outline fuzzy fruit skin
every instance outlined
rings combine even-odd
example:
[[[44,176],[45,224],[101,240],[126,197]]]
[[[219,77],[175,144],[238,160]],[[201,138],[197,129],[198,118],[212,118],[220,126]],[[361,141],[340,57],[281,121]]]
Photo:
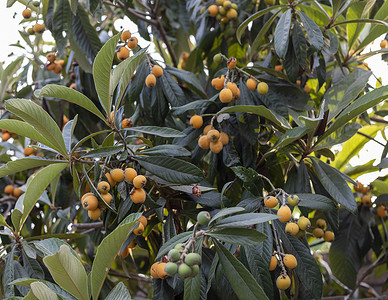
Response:
[[[144,231],[144,227],[142,223],[139,222],[139,224],[137,228],[133,230],[133,233],[138,236],[142,235]]]
[[[220,77],[214,78],[212,81],[212,85],[215,89],[220,90],[224,88],[224,86],[225,76],[223,75]]]
[[[26,147],[24,150],[24,155],[27,156],[32,155],[34,151],[34,149],[30,147]]]
[[[210,142],[214,142],[218,141],[218,140],[220,136],[220,134],[218,130],[213,129],[209,131],[206,136],[209,141]]]
[[[275,269],[277,265],[277,260],[275,256],[273,255],[272,255],[269,268],[269,272],[270,271],[276,270]]]
[[[125,47],[123,46],[122,48],[121,46],[117,53],[117,58],[122,61],[128,58],[129,56],[129,50]]]
[[[28,9],[24,9],[22,13],[22,15],[25,19],[29,19],[31,16],[31,11]]]
[[[130,31],[126,30],[128,31],[123,31],[121,35],[121,39],[124,43],[125,42],[129,39],[131,38],[131,34]]]
[[[152,68],[152,73],[157,77],[161,77],[163,74],[163,70],[160,66],[156,65],[155,64]]]
[[[371,207],[372,203],[371,200],[371,196],[369,195],[363,195],[361,199],[363,204],[364,205],[368,207]]]
[[[136,176],[133,180],[133,184],[136,189],[138,189],[142,188],[146,185],[147,181],[147,180],[144,175],[140,175]]]
[[[96,210],[98,206],[98,199],[94,196],[88,196],[82,201],[82,205],[84,209],[89,210]]]
[[[123,119],[121,123],[121,127],[124,128],[129,128],[133,127],[134,123],[133,122],[130,118],[125,118],[127,119]]]
[[[191,277],[196,277],[199,273],[199,266],[197,265],[193,265],[195,266],[191,266],[191,268],[192,274],[191,272]]]
[[[277,198],[276,198],[272,196],[266,196],[264,199],[264,205],[269,208],[273,208],[277,206],[278,205],[278,201]]]
[[[326,229],[327,224],[325,220],[320,218],[321,219],[317,219],[316,223],[316,227],[317,226],[320,228],[324,230]]]
[[[91,192],[87,192],[89,193],[85,193],[81,198],[81,202],[83,202],[84,199],[89,196],[93,196],[95,195]]]
[[[333,241],[335,236],[333,232],[331,231],[325,231],[323,237],[326,242],[331,242]]]
[[[130,196],[132,201],[136,204],[140,204],[144,203],[144,202],[146,198],[146,194],[144,190],[145,189],[135,189],[134,193]]]
[[[115,184],[116,186],[116,181],[113,180],[109,172],[105,174],[105,178],[106,177],[108,181],[110,186],[113,187]]]
[[[192,272],[191,267],[184,263],[180,264],[180,265],[178,269],[178,273],[179,277],[183,278],[187,278],[190,277]]]
[[[1,137],[2,139],[2,141],[6,141],[10,139],[11,137],[11,135],[7,132],[5,133],[3,133]]]
[[[384,39],[384,40],[381,41],[380,44],[381,49],[386,48],[388,48],[388,41]]]
[[[223,145],[220,139],[218,141],[214,142],[210,142],[210,149],[213,153],[217,154],[222,151],[223,147]]]
[[[214,55],[213,60],[215,63],[220,64],[222,62],[222,58],[221,54],[217,53],[219,54]]]
[[[168,253],[168,257],[169,261],[174,262],[175,262],[179,261],[180,257],[180,255],[179,250],[175,249],[171,249]]]
[[[222,103],[229,103],[233,98],[233,93],[229,88],[225,88],[223,89],[222,89],[219,95],[219,98]]]
[[[354,190],[357,192],[361,192],[363,188],[363,184],[361,182],[357,181],[356,180],[357,185],[354,185]]]
[[[238,91],[238,86],[235,84],[237,83],[227,82],[227,88],[231,90],[234,98],[235,94],[236,96]]]
[[[177,264],[172,262],[168,262],[165,266],[164,269],[165,273],[169,276],[174,276],[178,271],[178,266]]]
[[[161,263],[159,262],[155,262],[157,263],[154,263],[151,267],[150,271],[151,275],[154,279],[158,279],[159,277],[156,271],[157,270],[157,266]]]
[[[12,185],[7,185],[4,189],[4,193],[11,195],[12,194],[14,190],[14,186]]]
[[[109,192],[110,188],[110,187],[109,183],[105,181],[102,181],[98,183],[97,187],[98,191],[102,194],[105,194]]]
[[[201,136],[198,140],[198,146],[203,149],[209,149],[210,145],[210,144],[209,140],[208,140],[206,135]]]
[[[34,32],[37,33],[43,33],[43,32],[45,29],[45,25],[43,24],[35,24],[33,27]]]
[[[61,73],[62,69],[62,66],[56,63],[55,62],[53,71],[56,75],[57,74]]]
[[[200,211],[202,212],[199,212],[197,216],[197,220],[200,225],[208,225],[208,224],[210,221],[211,217],[209,213],[210,212],[204,211]]]
[[[298,205],[298,204],[300,201],[299,197],[296,195],[290,195],[287,199],[288,204],[292,206],[294,206]]]
[[[144,229],[146,227],[148,222],[146,217],[145,216],[141,216],[138,220],[138,223],[139,221],[142,225],[143,223]]]
[[[51,52],[50,54],[49,52],[46,56],[47,61],[50,61],[48,62],[53,63],[55,61],[56,57],[55,53]]]
[[[229,69],[231,69],[235,68],[235,67],[237,63],[237,61],[235,57],[230,57],[232,58],[229,58],[227,65]]]
[[[387,216],[387,210],[385,206],[381,205],[379,207],[378,205],[377,211],[377,215],[382,218],[388,217]]]
[[[324,236],[324,232],[323,229],[319,228],[315,228],[313,231],[313,235],[317,238],[320,238]]]
[[[293,269],[297,266],[297,261],[295,257],[291,254],[288,254],[284,256],[283,261],[284,265],[288,268]]]
[[[202,116],[197,115],[193,115],[190,119],[190,123],[193,127],[197,129],[198,128],[200,128],[203,124],[203,120]]]
[[[183,244],[176,244],[174,248],[176,250],[184,250],[184,248]]]
[[[19,198],[24,192],[19,188],[14,188],[12,195],[17,198]]]
[[[232,8],[228,10],[226,15],[229,20],[234,19],[238,17],[238,14],[236,10]]]
[[[278,72],[282,72],[283,68],[283,65],[275,65],[274,70]]]
[[[278,217],[279,215],[280,217],[279,221],[283,223],[284,223],[288,222],[291,218],[292,215],[291,212],[290,208],[286,205],[284,205],[280,207],[277,213]]]
[[[97,220],[99,219],[101,214],[101,210],[98,208],[94,209],[96,210],[89,210],[88,213],[89,218],[94,219],[92,220]]]
[[[111,177],[114,181],[119,182],[123,181],[125,177],[124,175],[124,171],[121,169],[117,168],[110,171],[110,173]]]
[[[247,86],[249,90],[254,91],[257,87],[257,81],[252,78],[249,78],[246,83]]]
[[[127,45],[130,49],[132,49],[136,48],[136,47],[138,43],[138,41],[136,37],[131,37],[128,42]]]
[[[109,193],[105,194],[102,194],[101,197],[107,204],[111,206],[113,203],[113,196]]]
[[[156,79],[155,75],[151,74],[149,74],[146,78],[145,82],[147,87],[149,88],[153,88],[156,84]]]
[[[264,95],[268,93],[268,88],[269,90],[267,83],[263,82],[260,82],[257,86],[257,92],[258,90],[259,94]]]
[[[225,132],[221,132],[220,134],[220,138],[219,139],[224,147],[226,145],[229,143],[229,137]]]
[[[208,8],[208,10],[209,16],[214,17],[217,15],[219,10],[217,5],[210,5]]]
[[[301,230],[305,230],[309,228],[310,228],[311,224],[310,220],[307,218],[303,216],[301,216],[298,221],[298,225],[300,229]]]
[[[189,266],[197,265],[201,264],[201,256],[197,253],[189,253],[185,258],[185,263]]]
[[[281,290],[285,290],[289,288],[291,285],[291,280],[289,276],[284,274],[282,275],[281,275],[277,278],[276,283],[277,288]]]
[[[156,271],[160,279],[165,279],[169,276],[168,275],[165,271],[165,267],[167,263],[161,263],[156,267]]]
[[[211,129],[211,125],[206,125],[203,130],[203,134],[206,135],[207,135],[207,134],[210,130]]]
[[[291,222],[286,224],[285,231],[288,235],[292,236],[296,236],[297,235],[299,231],[299,226],[295,223]]]
[[[125,172],[125,179],[131,182],[133,182],[134,179],[137,175],[137,173],[135,169],[131,168],[126,168],[124,174]]]

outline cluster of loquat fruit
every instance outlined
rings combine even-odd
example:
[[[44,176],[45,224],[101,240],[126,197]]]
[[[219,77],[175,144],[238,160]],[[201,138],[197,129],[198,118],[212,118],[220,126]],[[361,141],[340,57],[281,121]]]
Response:
[[[130,54],[130,50],[132,50],[136,48],[138,44],[138,40],[136,37],[132,36],[130,32],[127,30],[128,31],[123,31],[121,35],[121,41],[126,44],[122,46],[118,49],[117,54],[118,59],[122,61],[128,58]]]
[[[116,168],[104,174],[108,181],[100,181],[97,186],[97,190],[100,194],[105,203],[111,206],[113,203],[113,196],[109,192],[116,184],[117,182],[121,182],[125,180],[133,185],[133,188],[130,193],[130,198],[134,204],[143,204],[146,198],[146,193],[143,187],[147,184],[147,179],[142,175],[138,175],[135,169],[131,168],[127,168],[124,170]],[[92,192],[88,192],[83,195],[81,199],[81,203],[84,209],[88,210],[88,215],[91,219],[96,220],[100,219],[101,211],[101,207],[97,197]],[[145,230],[141,223],[138,228],[141,233]]]
[[[297,261],[294,255],[290,254],[283,254],[279,255],[279,260],[278,259],[274,253],[271,258],[269,269],[269,271],[274,271],[277,266],[280,260],[283,266],[292,269],[296,268],[297,264]],[[276,284],[279,290],[285,290],[289,288],[291,284],[291,280],[287,273],[285,269],[283,269],[281,273],[278,277],[276,281]]]
[[[222,151],[223,147],[229,143],[229,136],[224,132],[220,132],[211,125],[207,125],[203,130],[203,135],[201,135],[198,141],[198,146],[203,149],[210,149],[213,153],[217,154]],[[202,116],[197,115],[193,115],[190,120],[190,124],[197,129],[203,126],[203,120]]]
[[[361,199],[362,204],[367,207],[371,207],[372,205],[372,198],[370,194],[371,190],[369,186],[365,186],[361,183],[358,181],[356,181],[357,185],[354,185],[354,190],[359,193],[362,194]],[[388,217],[387,209],[385,205],[382,204],[377,206],[376,213],[379,217],[384,218]],[[384,40],[382,41],[385,41],[388,43],[388,41]]]
[[[51,71],[56,74],[58,74],[62,72],[62,69],[64,64],[64,60],[56,60],[56,54],[52,52],[51,52],[46,55],[47,62],[45,66],[46,70]]]
[[[17,135],[14,133],[10,131],[3,129],[1,129],[2,134],[1,137],[2,141],[8,141],[11,137],[13,138],[17,138]]]
[[[44,32],[45,28],[45,25],[43,24],[39,24],[37,21],[36,24],[31,28],[30,28],[27,30],[28,34],[32,35],[36,33],[40,34]],[[28,4],[31,2],[29,1],[28,0],[26,8],[22,11],[22,14],[23,18],[27,20],[31,18],[32,13],[30,9],[28,8]],[[35,7],[39,7],[40,5],[40,1],[33,1],[32,3]],[[38,22],[38,17],[37,20]]]
[[[4,193],[9,195],[10,196],[14,196],[12,197],[18,198],[25,192],[20,189],[20,188],[13,185],[6,185],[4,189]]]
[[[156,84],[156,78],[158,78],[162,76],[163,74],[163,70],[160,66],[156,65],[153,65],[151,68],[150,66],[151,72],[146,78],[145,83],[148,88],[153,88]]]
[[[228,23],[228,22],[237,18],[238,16],[238,5],[228,0],[216,0],[216,4],[213,4],[208,7],[208,13],[210,17],[214,17],[219,21],[224,24]]]
[[[138,227],[133,230],[133,234],[137,236],[139,236],[143,234],[144,230],[147,225],[148,221],[146,217],[143,215],[137,220],[138,224]],[[118,253],[122,258],[126,258],[129,254],[131,250],[132,249],[133,249],[137,246],[136,239],[133,239],[123,251]]]

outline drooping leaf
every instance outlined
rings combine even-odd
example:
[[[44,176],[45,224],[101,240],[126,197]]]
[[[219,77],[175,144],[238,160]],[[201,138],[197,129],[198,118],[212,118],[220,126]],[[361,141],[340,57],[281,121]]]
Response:
[[[216,103],[212,100],[214,100],[218,97],[214,97],[208,100],[197,100],[189,103],[182,106],[177,107],[173,107],[171,108],[171,112],[176,115],[177,115],[187,112],[185,111],[200,109],[205,108]]]
[[[277,215],[264,213],[244,213],[246,214],[241,214],[233,216],[227,217],[215,223],[213,227],[218,229],[223,228],[240,227],[244,227],[274,220],[279,218]]]
[[[106,300],[131,300],[132,298],[127,288],[124,284],[123,282],[119,282],[108,295],[105,299]]]
[[[181,146],[177,145],[167,144],[165,145],[161,145],[157,146],[147,149],[141,151],[140,154],[145,155],[159,155],[176,156],[180,157],[181,156],[190,156],[191,152],[185,148]]]
[[[279,57],[284,59],[285,56],[287,52],[290,35],[291,18],[292,16],[291,9],[288,9],[288,10],[284,12],[282,16],[280,18],[275,30],[274,37],[274,46],[276,53]]]
[[[56,2],[54,14],[52,20],[53,20],[52,27],[52,31],[58,51],[59,55],[62,56],[64,55],[64,51],[68,38],[68,32],[71,26],[71,12],[69,2],[69,0],[60,0]],[[65,32],[65,37],[64,35]]]
[[[317,150],[329,147],[335,145],[340,144],[346,141],[356,134],[359,129],[363,127],[362,126],[361,124],[355,122],[351,122],[346,124],[334,132],[329,136],[319,142],[319,144],[315,144],[313,150]]]
[[[181,233],[171,238],[165,243],[161,246],[155,259],[155,261],[161,258],[161,256],[165,255],[166,254],[172,249],[174,248],[176,244],[186,242],[193,233],[191,231],[187,231],[182,233]]]
[[[176,137],[184,137],[187,135],[186,134],[182,132],[172,128],[167,127],[149,126],[136,126],[138,127],[134,127],[126,129],[126,130],[144,133],[163,137],[167,138]]]
[[[254,229],[242,228],[224,228],[222,229],[210,231],[207,235],[220,240],[227,243],[234,244],[244,245],[248,246],[257,244],[261,242],[266,239],[266,235]]]
[[[273,146],[272,149],[280,149],[292,143],[307,134],[311,129],[304,127],[294,127],[296,128],[289,129],[285,132]]]
[[[123,151],[124,147],[123,145],[118,145],[116,146],[111,146],[103,147],[96,149],[92,150],[88,152],[84,155],[81,157],[104,157],[113,155]]]
[[[49,288],[44,284],[38,281],[30,283],[30,286],[33,293],[39,300],[57,300],[59,299],[57,295]]]
[[[321,50],[323,47],[323,35],[320,29],[316,23],[303,12],[299,11],[297,12],[301,20],[309,38],[309,40],[312,46],[317,50]]]
[[[335,210],[337,208],[335,204],[334,204],[332,200],[322,195],[317,194],[299,193],[297,194],[296,194],[300,199],[301,200],[298,205],[298,206],[307,208],[320,210],[325,211]]]
[[[199,96],[206,100],[207,96],[207,95],[197,77],[192,73],[191,72],[175,68],[168,65],[166,67],[166,71],[177,78],[177,79],[182,81],[195,93]]]
[[[19,69],[22,63],[23,63],[24,57],[22,56],[17,58],[13,61],[1,72],[0,89],[0,100],[1,102],[5,99],[6,91],[9,86],[10,82],[14,79],[15,74]]]
[[[231,208],[226,208],[221,210],[215,215],[212,217],[209,223],[209,227],[210,226],[219,219],[223,217],[237,213],[239,213],[244,211],[246,210],[242,207],[229,207]]]

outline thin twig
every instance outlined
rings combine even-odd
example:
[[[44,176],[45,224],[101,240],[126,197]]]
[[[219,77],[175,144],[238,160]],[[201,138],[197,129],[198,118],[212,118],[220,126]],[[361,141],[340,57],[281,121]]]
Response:
[[[386,146],[382,143],[378,141],[372,137],[363,133],[359,132],[356,133],[367,138],[375,142],[384,147]]]

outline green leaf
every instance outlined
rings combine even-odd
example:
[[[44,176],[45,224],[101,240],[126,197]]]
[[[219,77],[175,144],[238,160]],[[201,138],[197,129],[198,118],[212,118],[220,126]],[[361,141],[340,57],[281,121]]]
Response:
[[[159,260],[163,255],[167,254],[170,250],[174,248],[176,244],[186,242],[193,233],[190,231],[186,231],[171,238],[161,246],[155,259],[155,261]]]
[[[374,161],[375,163],[376,159],[373,159],[366,163],[365,164],[353,167],[349,167],[344,171],[344,175],[345,174],[352,178],[356,178],[360,176],[361,175],[372,172],[378,171],[379,169],[378,167],[374,166]]]
[[[6,94],[7,87],[8,89],[11,82],[14,78],[15,73],[19,70],[23,62],[24,58],[24,56],[22,56],[17,58],[13,61],[1,72],[0,89],[0,101],[1,103],[4,99]]]
[[[88,280],[86,272],[80,260],[75,256],[72,253],[69,245],[62,245],[57,253],[53,255],[43,257],[43,262],[48,269],[55,282],[65,290],[78,299],[89,299],[88,284]]]
[[[260,223],[266,222],[280,218],[277,215],[264,213],[244,213],[246,214],[241,214],[233,216],[227,217],[216,223],[213,227],[218,229],[221,228],[244,227]]]
[[[208,107],[213,104],[215,104],[214,100],[219,96],[217,94],[216,96],[208,100],[199,100],[193,101],[189,103],[182,106],[176,107],[172,107],[170,111],[175,115],[179,115],[186,112],[187,111],[191,110],[195,110],[204,108]]]
[[[184,105],[187,101],[186,97],[183,91],[176,81],[172,78],[168,72],[165,72],[163,76],[161,76],[159,82],[161,85],[164,94],[166,98],[173,108],[174,107],[178,107]]]
[[[346,182],[336,169],[318,159],[313,157],[309,157],[312,162],[317,176],[322,185],[326,190],[333,198],[335,200],[351,212],[355,213],[357,209],[357,205],[351,190]]]
[[[296,57],[298,61],[299,65],[304,66],[306,63],[307,58],[306,39],[303,31],[298,22],[294,21],[293,23],[292,36],[293,47],[295,54]]]
[[[48,287],[58,295],[65,299],[76,299],[70,294],[63,290],[62,288],[55,284],[51,282],[44,280],[32,278],[18,278],[11,282],[10,285],[18,285],[28,287],[30,287],[31,283],[35,282],[39,282],[44,284]]]
[[[330,147],[334,145],[340,144],[346,141],[356,134],[359,129],[363,127],[362,126],[361,124],[355,122],[351,122],[346,124],[334,132],[329,136],[319,142],[319,144],[316,143],[312,149],[317,150]]]
[[[280,149],[292,143],[307,134],[311,129],[304,127],[294,127],[296,128],[289,129],[285,132],[273,146],[271,150],[269,151],[273,151],[276,149]]]
[[[2,119],[4,120],[0,120],[0,128],[11,131],[19,135],[24,136],[48,146],[51,144],[48,140],[33,127],[29,124],[25,122],[19,120],[11,119]]]
[[[239,213],[244,211],[246,210],[242,207],[233,207],[229,208],[221,209],[217,214],[212,217],[208,225],[209,225],[209,227],[216,221],[220,218],[237,213]]]
[[[260,105],[259,106],[249,105],[235,105],[237,106],[226,107],[222,109],[218,112],[218,115],[223,113],[238,112],[244,112],[249,113],[256,114],[265,118],[279,126],[283,128],[291,128],[291,126],[290,126],[285,118],[268,109],[264,106]]]
[[[117,33],[117,34],[107,41],[98,53],[94,61],[93,66],[93,76],[96,90],[98,94],[100,102],[106,113],[109,114],[111,110],[112,98],[112,91],[110,90],[111,80],[111,72],[113,61],[115,54],[115,50],[118,42],[120,38],[121,33]]]
[[[204,177],[203,172],[199,168],[192,164],[188,162],[175,158],[168,157],[164,156],[151,156],[149,157],[138,157],[134,158],[143,168],[155,175],[171,183],[187,184],[198,183],[202,181]]]
[[[165,70],[171,75],[175,76],[178,80],[180,80],[186,84],[192,91],[202,98],[205,99],[207,98],[207,95],[205,91],[202,86],[201,82],[199,80],[195,75],[196,74],[187,71],[178,69],[167,65]]]
[[[65,242],[57,238],[49,238],[41,241],[39,241],[33,242],[36,248],[42,252],[45,256],[50,256],[54,255],[59,251],[61,246],[64,245],[68,246],[69,245]],[[70,249],[72,253],[75,257],[78,257],[77,253],[71,248]]]
[[[241,23],[238,28],[236,32],[236,37],[239,43],[241,43],[241,38],[246,29],[250,23],[264,15],[268,12],[272,11],[272,10],[285,7],[285,5],[275,5],[259,11],[255,13]],[[277,15],[281,10],[275,14]]]
[[[191,152],[182,146],[169,144],[164,144],[166,145],[161,145],[153,147],[148,149],[143,150],[138,154],[145,155],[159,155],[176,156],[180,157],[185,156],[191,156]]]
[[[260,180],[258,173],[253,169],[252,168],[248,168],[248,169],[241,166],[237,166],[235,167],[231,167],[232,170],[239,179],[243,181],[243,184],[244,188],[248,190],[252,195],[258,196],[261,194],[257,185],[257,181]]]
[[[144,133],[163,137],[167,138],[176,137],[184,137],[187,135],[186,134],[182,132],[172,128],[167,127],[149,126],[138,126],[136,127],[129,128],[124,130],[126,130]]]
[[[46,167],[37,172],[30,177],[28,182],[26,191],[24,195],[23,202],[23,214],[21,219],[19,223],[15,228],[15,232],[20,232],[24,223],[41,195],[53,179],[63,170],[67,167],[67,163],[61,163],[59,164],[53,164]]]
[[[233,255],[220,243],[215,240],[216,251],[219,257],[224,273],[233,289],[240,300],[244,300],[248,299],[253,300],[264,300],[268,298],[260,286],[256,281],[252,275],[237,258]]]
[[[104,157],[113,155],[123,151],[124,147],[123,145],[119,145],[117,146],[113,146],[103,147],[96,149],[90,151],[83,155],[81,156],[84,157]]]
[[[23,99],[11,99],[6,101],[6,109],[18,116],[35,128],[39,133],[49,141],[49,146],[57,151],[66,157],[67,157],[66,149],[62,134],[58,126],[55,122],[45,110],[41,107],[33,102],[29,100]]]
[[[14,279],[15,277],[15,267],[14,260],[15,246],[12,246],[11,249],[8,254],[5,258],[5,265],[3,270],[3,265],[2,268],[2,294],[6,297],[10,297],[15,296],[15,291],[14,287],[9,285]],[[5,277],[4,274],[8,274]]]
[[[332,200],[324,196],[319,194],[299,193],[297,194],[296,194],[300,199],[301,200],[298,205],[298,206],[307,208],[320,210],[325,211],[329,211],[337,209],[336,205],[334,204]]]
[[[78,6],[78,0],[69,0],[70,4],[70,7],[73,14],[76,15]]]
[[[291,19],[292,15],[291,9],[288,9],[280,18],[275,29],[274,38],[274,45],[275,51],[276,53],[279,57],[284,59],[287,52],[290,34]]]
[[[55,293],[49,288],[44,284],[38,281],[30,283],[30,286],[33,293],[39,300],[57,300],[59,299],[56,293]]]
[[[91,289],[93,298],[97,299],[105,280],[105,278],[115,259],[121,248],[125,242],[128,237],[137,226],[136,222],[140,217],[142,213],[135,213],[137,214],[132,214],[126,217],[109,235],[104,238],[98,247],[90,275],[91,283]]]
[[[52,27],[52,32],[58,51],[59,55],[63,57],[64,55],[64,50],[66,46],[68,39],[68,33],[71,26],[71,12],[69,2],[69,0],[57,0],[56,5],[52,20],[53,20]],[[65,37],[64,35],[65,32]]]
[[[375,179],[371,184],[373,187],[373,194],[377,196],[378,196],[387,192],[388,190],[388,182],[383,181],[378,179]]]
[[[106,123],[106,119],[93,102],[87,97],[81,93],[73,89],[60,85],[49,84],[43,87],[39,94],[39,98],[48,97],[53,97],[65,100],[72,103],[76,104],[84,108],[90,112],[94,114]]]
[[[298,15],[300,16],[301,20],[309,38],[309,40],[311,44],[315,49],[319,51],[322,50],[323,46],[323,35],[320,29],[316,23],[311,19],[303,12],[301,11],[297,11]]]
[[[350,23],[371,23],[383,26],[388,27],[388,23],[381,20],[371,19],[356,19],[354,20],[348,20],[336,23],[331,26],[332,27],[339,26],[337,25],[342,25]]]
[[[26,241],[42,240],[51,238],[64,239],[75,239],[85,237],[85,235],[81,233],[61,233],[55,234],[57,233],[54,233],[50,234],[38,235],[25,238],[23,239]]]
[[[123,282],[119,282],[108,295],[105,299],[106,300],[131,300],[132,298],[127,288],[124,284]]]
[[[91,74],[92,72],[92,65],[89,60],[89,59],[80,47],[75,40],[73,35],[70,32],[69,40],[71,51],[72,49],[71,53],[73,53],[75,58],[81,69],[87,73]]]
[[[4,176],[12,174],[26,170],[52,164],[64,163],[64,161],[62,160],[47,159],[39,157],[24,157],[26,158],[16,159],[18,160],[8,162],[6,165],[0,168],[0,177],[4,177]]]
[[[323,135],[319,138],[318,142],[328,136],[333,132],[341,127],[349,121],[360,114],[364,112],[368,109],[376,105],[382,101],[388,98],[388,86],[383,86],[379,88],[367,93],[356,100],[341,112],[336,119]]]
[[[246,245],[247,246],[254,245],[263,241],[267,238],[264,234],[254,229],[242,228],[226,228],[222,229],[210,231],[207,235],[220,240],[227,243],[234,244]]]

